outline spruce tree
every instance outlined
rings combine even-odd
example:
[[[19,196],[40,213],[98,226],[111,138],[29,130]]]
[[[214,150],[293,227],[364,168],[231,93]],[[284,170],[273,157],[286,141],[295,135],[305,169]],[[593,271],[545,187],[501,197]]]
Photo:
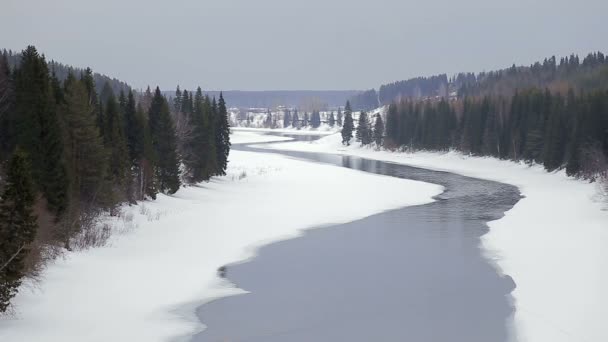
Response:
[[[130,164],[129,161],[129,154],[127,146],[127,141],[124,130],[123,115],[112,91],[107,96],[105,108],[106,128],[106,133],[104,137],[106,149],[109,151],[110,159],[108,176],[109,175],[115,191],[115,200],[120,201],[126,193],[124,190],[128,182]],[[123,93],[121,101],[126,108],[126,100]]]
[[[384,135],[384,125],[381,114],[376,114],[376,118],[374,126],[373,135],[373,139],[376,144],[377,147],[381,147],[383,143]]]
[[[292,117],[292,127],[298,129],[300,129],[300,123],[298,114],[298,110],[296,109],[295,108]]]
[[[399,140],[399,115],[396,103],[390,104],[387,112],[386,133],[385,146],[388,148],[393,148],[399,145],[400,141]]]
[[[143,200],[146,195],[155,200],[158,189],[155,173],[155,163],[157,159],[154,149],[148,120],[141,103],[137,107],[136,114],[139,137],[143,143],[143,154],[139,163],[138,188],[139,199]]]
[[[231,146],[230,139],[230,128],[228,118],[228,114],[225,101],[221,92],[220,93],[217,109],[217,116],[216,120],[217,124],[215,128],[216,144],[215,143],[217,158],[217,175],[225,175],[227,167],[229,154]]]
[[[343,123],[343,115],[342,110],[339,106],[336,119],[337,126],[342,127]]]
[[[138,116],[135,100],[133,92],[130,89],[123,110],[124,115],[126,144],[128,152],[128,162],[127,179],[128,187],[127,192],[128,200],[132,202],[138,199],[142,199],[141,180],[142,166],[142,162],[144,151],[144,122]]]
[[[331,112],[329,116],[328,122],[329,126],[333,128],[335,126],[336,122],[334,114],[334,112]]]
[[[35,195],[26,154],[18,148],[13,155],[8,166],[5,189],[0,200],[0,312],[6,311],[10,300],[17,292],[24,274],[24,261],[29,251],[29,246],[34,240],[37,229],[37,222],[32,210],[35,200]]]
[[[311,115],[310,122],[312,128],[316,128],[320,127],[321,123],[321,120],[319,111],[314,110]]]
[[[362,111],[359,116],[358,123],[356,130],[356,140],[362,143],[362,145],[369,145],[372,141],[372,137],[370,125],[367,114],[366,112]]]
[[[292,123],[291,113],[289,109],[285,109],[283,119],[283,127],[285,128],[289,127]]]
[[[60,109],[61,116],[65,129],[64,138],[66,149],[66,157],[70,182],[70,210],[69,215],[74,222],[80,215],[80,211],[85,208],[80,208],[81,202],[86,208],[94,204],[110,204],[108,199],[109,193],[107,188],[106,177],[108,168],[108,155],[104,146],[95,122],[94,110],[87,96],[87,91],[85,85],[70,74],[64,83],[65,100]],[[71,233],[76,227],[68,226],[64,237],[67,244]]]
[[[349,146],[350,142],[353,137],[353,133],[354,125],[352,116],[352,112],[349,101],[347,101],[344,112],[344,121],[341,132],[342,136],[342,144]],[[340,111],[339,114],[340,116]]]
[[[149,111],[149,123],[152,146],[156,158],[155,163],[155,173],[159,192],[171,194],[176,193],[180,186],[180,174],[179,165],[180,163],[177,152],[177,140],[174,125],[171,119],[169,105],[157,86],[154,94]]]
[[[305,112],[304,115],[302,123],[302,127],[307,127],[309,123],[309,116],[307,112]]]
[[[32,45],[23,50],[20,66],[15,75],[15,109],[10,120],[12,127],[10,127],[12,147],[19,146],[25,151],[30,159],[32,170],[32,174],[36,188],[42,192],[47,200],[49,208],[59,215],[64,210],[67,204],[66,189],[68,182],[63,161],[64,154],[61,136],[61,128],[56,112],[55,99],[50,82],[47,64],[44,57],[39,55],[37,51]]]

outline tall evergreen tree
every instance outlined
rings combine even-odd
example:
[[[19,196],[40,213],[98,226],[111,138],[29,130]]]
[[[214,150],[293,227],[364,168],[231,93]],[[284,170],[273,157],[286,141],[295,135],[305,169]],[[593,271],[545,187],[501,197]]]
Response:
[[[336,122],[338,126],[342,127],[343,125],[343,115],[342,110],[339,106],[336,118]]]
[[[228,114],[225,101],[221,92],[220,93],[217,114],[217,124],[215,128],[216,144],[215,144],[217,156],[217,165],[218,169],[217,175],[225,175],[227,167],[229,154],[231,146],[230,139],[230,128],[228,118]]]
[[[64,135],[65,147],[69,178],[69,208],[66,219],[68,223],[63,232],[64,242],[68,245],[71,234],[77,230],[80,214],[95,205],[109,205],[111,201],[107,187],[108,155],[104,146],[95,122],[94,109],[87,96],[87,90],[83,83],[75,78],[70,74],[64,83],[65,93],[65,100],[60,109],[61,116],[65,130]]]
[[[24,274],[24,261],[29,251],[29,246],[34,240],[38,226],[32,208],[34,204],[35,198],[29,165],[25,153],[18,148],[13,155],[8,166],[5,189],[0,200],[0,312],[6,311],[10,300],[17,292]]]
[[[153,97],[149,112],[149,121],[150,133],[155,156],[155,172],[159,191],[170,194],[176,193],[180,186],[180,174],[179,165],[180,163],[177,152],[177,140],[174,125],[171,119],[169,107],[168,103],[161,93],[157,86]]]
[[[400,144],[399,137],[399,114],[397,110],[397,104],[392,103],[388,106],[388,110],[386,114],[386,139],[384,142],[387,148],[391,148],[396,146]]]
[[[128,182],[130,164],[129,161],[129,152],[127,146],[127,139],[125,135],[123,117],[120,107],[115,98],[113,92],[109,92],[105,107],[106,129],[106,135],[104,136],[105,144],[110,156],[109,171],[108,175],[111,176],[111,181],[113,184],[116,200],[121,200],[126,194],[125,189]],[[123,108],[126,107],[126,100],[121,93],[121,101]]]
[[[353,122],[351,106],[349,101],[347,101],[344,112],[344,121],[341,132],[342,136],[342,144],[349,146],[353,136],[354,123]],[[340,116],[340,111],[339,114]]]
[[[139,119],[137,111],[136,104],[133,92],[129,90],[123,110],[124,115],[126,144],[128,152],[128,174],[127,181],[128,185],[127,194],[127,199],[131,202],[142,198],[141,182],[142,162],[144,151],[144,122]]]
[[[12,146],[21,146],[30,158],[35,187],[42,192],[47,200],[50,209],[59,214],[65,209],[66,203],[67,179],[63,162],[63,146],[61,138],[61,130],[56,111],[47,64],[44,57],[39,55],[37,51],[32,45],[22,52],[22,57],[19,69],[15,72],[15,109],[10,120],[13,126],[9,129],[12,139]]]
[[[285,109],[283,119],[283,127],[285,128],[289,127],[292,123],[291,113],[289,109]]]
[[[298,129],[302,128],[301,127],[298,114],[298,110],[296,109],[295,108],[292,117],[292,127]]]
[[[382,146],[384,137],[384,123],[380,114],[376,114],[376,118],[374,126],[373,135],[373,139],[376,144],[377,148],[378,147]]]
[[[372,134],[370,125],[366,111],[361,111],[359,116],[358,123],[356,130],[356,140],[362,143],[362,145],[369,145],[372,141]]]
[[[320,127],[321,123],[321,120],[319,111],[315,110],[314,110],[311,115],[310,122],[312,128],[316,128]]]
[[[334,112],[332,111],[329,116],[328,122],[329,126],[333,128],[335,126],[336,122]]]

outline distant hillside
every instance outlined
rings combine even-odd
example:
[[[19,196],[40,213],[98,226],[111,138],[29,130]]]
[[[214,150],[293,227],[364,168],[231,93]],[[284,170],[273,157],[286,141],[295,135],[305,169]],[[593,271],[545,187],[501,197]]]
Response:
[[[523,90],[533,87],[546,88],[563,92],[569,88],[580,91],[605,90],[608,86],[608,58],[601,52],[591,53],[582,59],[575,55],[564,57],[559,60],[554,56],[528,66],[513,66],[501,70],[477,73],[460,73],[450,78],[444,74],[434,76],[414,78],[382,85],[377,92],[373,89],[353,96],[350,100],[355,110],[369,110],[380,105],[387,105],[398,99],[421,99],[439,97],[454,97],[494,95],[512,96],[516,90]]]
[[[110,77],[99,73],[93,73],[93,77],[97,92],[101,92],[106,82],[108,82],[114,93],[119,94],[121,90],[127,93],[131,88],[128,84],[115,78]],[[49,70],[54,71],[58,79],[61,81],[65,80],[70,70],[77,78],[85,69],[78,68],[62,64],[51,60],[52,61],[47,61],[49,65]],[[19,53],[8,50],[0,51],[7,56],[8,63],[12,69],[19,65],[21,58]]]
[[[344,105],[348,99],[362,92],[352,90],[340,91],[311,91],[304,90],[300,91],[224,91],[223,94],[226,101],[231,107],[244,108],[275,108],[279,106],[296,107],[306,111],[319,110],[324,110],[330,108],[335,108]],[[203,91],[211,96],[219,97],[219,91]],[[166,96],[173,96],[174,90],[164,92]]]

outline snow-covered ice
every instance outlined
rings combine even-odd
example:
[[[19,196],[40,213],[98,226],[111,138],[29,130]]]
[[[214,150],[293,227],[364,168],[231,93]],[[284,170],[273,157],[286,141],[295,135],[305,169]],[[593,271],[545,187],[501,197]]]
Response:
[[[442,170],[479,178],[497,181],[517,186],[525,197],[501,219],[490,223],[490,232],[482,237],[482,246],[487,256],[495,262],[499,270],[512,277],[518,286],[513,292],[516,309],[514,320],[516,339],[521,342],[567,342],[575,341],[598,342],[608,341],[608,213],[598,197],[597,185],[567,177],[563,171],[548,173],[542,167],[488,158],[465,156],[457,152],[441,153],[422,152],[410,153],[395,153],[359,147],[356,143],[349,147],[342,146],[340,134],[335,134],[310,143],[304,142],[279,143],[264,147],[347,154],[438,170]]]
[[[254,255],[256,247],[278,240],[297,236],[303,229],[351,221],[383,211],[405,206],[432,202],[431,198],[443,190],[437,185],[369,174],[344,168],[300,161],[277,155],[231,151],[228,175],[207,183],[182,189],[173,196],[160,195],[156,201],[147,201],[131,207],[125,207],[122,218],[112,220],[119,232],[111,238],[108,246],[76,252],[66,252],[65,257],[56,261],[47,268],[40,283],[24,285],[15,300],[16,310],[14,317],[0,318],[0,341],[22,342],[37,341],[57,342],[108,341],[166,341],[191,334],[202,328],[194,314],[194,308],[210,299],[240,292],[217,276],[217,268],[225,264],[243,260]],[[274,139],[237,132],[231,137],[234,142],[257,141]],[[360,199],[370,193],[381,193],[373,201]]]

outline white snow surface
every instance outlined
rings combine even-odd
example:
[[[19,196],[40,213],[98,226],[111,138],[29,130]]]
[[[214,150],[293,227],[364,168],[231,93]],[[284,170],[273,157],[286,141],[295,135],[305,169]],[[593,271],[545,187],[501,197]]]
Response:
[[[329,135],[333,134],[337,132],[338,128],[332,128],[327,125],[323,125],[316,129],[310,127],[306,127],[298,129],[292,127],[272,129],[268,128],[259,128],[237,127],[233,127],[230,129],[234,132],[245,133],[245,132],[252,133],[287,133],[293,135],[321,135],[319,136]],[[292,138],[287,138],[275,136],[268,137],[269,140],[264,140],[264,136],[258,134],[256,138],[252,137],[252,140],[247,140],[244,142],[252,143],[257,142],[261,142],[257,140],[268,141],[276,141],[273,139],[290,140]]]
[[[603,342],[608,340],[608,212],[596,184],[570,178],[563,171],[548,173],[540,166],[488,158],[467,156],[456,152],[437,153],[429,152],[401,153],[382,151],[361,147],[356,143],[346,148],[341,143],[341,137],[339,133],[311,142],[279,143],[260,147],[347,154],[438,170],[448,171],[468,176],[497,181],[517,186],[524,196],[503,218],[489,223],[490,232],[482,237],[482,248],[500,271],[512,277],[517,285],[512,294],[515,300],[514,339],[521,342]]]
[[[440,186],[431,184],[375,175],[333,166],[311,163],[271,154],[231,151],[228,175],[207,183],[181,189],[173,196],[160,195],[157,200],[124,207],[122,217],[107,221],[113,224],[115,233],[106,247],[66,253],[64,258],[58,259],[46,269],[40,282],[24,284],[14,301],[15,315],[0,319],[0,341],[23,342],[141,341],[152,342],[185,338],[203,328],[194,315],[194,309],[199,305],[214,298],[243,292],[217,276],[217,267],[253,257],[258,246],[300,235],[303,229],[355,220],[390,209],[432,202],[431,198],[444,190]],[[234,132],[232,142],[259,141],[270,138]],[[372,201],[359,199],[369,193],[383,193]]]

